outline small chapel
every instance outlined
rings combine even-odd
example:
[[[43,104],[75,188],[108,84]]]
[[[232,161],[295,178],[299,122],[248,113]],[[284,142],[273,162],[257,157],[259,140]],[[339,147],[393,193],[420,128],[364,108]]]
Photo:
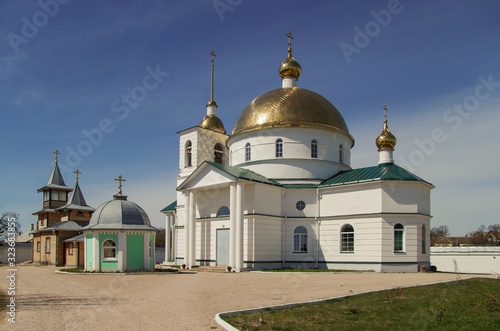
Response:
[[[393,153],[396,145],[396,136],[389,130],[386,105],[382,130],[378,136],[374,131],[375,145],[380,156],[371,167],[352,169],[351,164],[351,152],[355,142],[341,113],[329,100],[316,92],[297,86],[303,69],[292,54],[291,42],[293,38],[289,32],[287,56],[278,69],[282,86],[256,97],[243,109],[231,131],[227,132],[217,113],[218,106],[214,99],[214,62],[215,52],[211,51],[211,95],[206,107],[206,114],[197,125],[179,131],[179,174],[177,178],[177,199],[162,210],[166,217],[166,237],[165,264],[183,265],[188,268],[203,266],[222,266],[231,271],[255,270],[297,267],[360,270],[371,270],[379,272],[416,272],[430,267],[430,192],[435,186],[394,163]]]
[[[87,271],[112,272],[118,272],[142,270],[155,270],[155,240],[157,229],[152,226],[146,212],[138,205],[128,200],[127,196],[122,193],[122,182],[126,181],[121,175],[115,180],[119,182],[118,193],[113,195],[113,199],[102,204],[96,209],[87,205],[79,184],[79,175],[83,173],[75,169],[76,179],[74,189],[66,185],[58,165],[58,157],[60,153],[55,150],[55,163],[46,185],[37,191],[43,194],[43,208],[32,215],[37,216],[37,223],[29,233],[32,237],[33,263],[41,265],[50,265],[81,268]]]

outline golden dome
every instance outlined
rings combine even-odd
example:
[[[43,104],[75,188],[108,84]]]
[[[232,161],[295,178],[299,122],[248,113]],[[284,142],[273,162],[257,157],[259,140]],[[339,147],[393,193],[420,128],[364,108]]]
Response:
[[[335,106],[318,93],[305,89],[297,87],[289,87],[287,88],[281,88],[269,91],[254,99],[243,111],[238,118],[232,131],[232,135],[262,129],[277,127],[307,127],[331,129],[350,136],[347,126],[342,116]]]
[[[298,80],[299,76],[301,75],[302,69],[299,63],[293,58],[292,54],[292,50],[289,46],[288,50],[288,54],[286,59],[282,63],[279,68],[279,73],[282,79],[286,77],[292,77]]]
[[[384,127],[380,135],[377,137],[376,142],[376,147],[377,145],[379,151],[385,149],[389,149],[393,151],[397,141],[396,138],[390,131],[387,124],[387,120],[385,120],[384,123]]]
[[[206,115],[202,120],[199,125],[199,126],[203,128],[208,129],[225,134],[227,132],[226,131],[222,122],[216,115]]]

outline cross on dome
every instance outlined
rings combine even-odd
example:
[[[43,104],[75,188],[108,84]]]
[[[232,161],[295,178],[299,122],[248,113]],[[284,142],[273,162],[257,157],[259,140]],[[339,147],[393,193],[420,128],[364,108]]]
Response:
[[[119,174],[118,178],[114,179],[114,180],[119,182],[118,190],[118,194],[122,194],[122,182],[127,181],[120,175]]]

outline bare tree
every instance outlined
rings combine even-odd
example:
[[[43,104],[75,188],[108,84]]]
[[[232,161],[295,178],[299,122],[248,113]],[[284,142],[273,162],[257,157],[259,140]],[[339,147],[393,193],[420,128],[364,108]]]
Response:
[[[432,228],[430,232],[431,240],[431,247],[432,245],[433,247],[437,240],[442,239],[440,238],[448,237],[450,233],[449,229],[447,225],[440,225],[442,226]]]
[[[165,232],[166,230],[162,228],[163,229],[159,229],[161,230],[157,232],[155,242],[155,247],[160,247],[165,248]]]
[[[22,234],[20,221],[19,220],[19,214],[14,212],[3,212],[1,216],[0,227],[0,241],[7,239],[8,235],[9,232],[13,232],[16,236]]]
[[[468,235],[471,239],[473,245],[479,246],[483,246],[485,245],[487,241],[486,236],[487,235],[486,228],[484,225],[480,225],[475,231],[471,231]]]

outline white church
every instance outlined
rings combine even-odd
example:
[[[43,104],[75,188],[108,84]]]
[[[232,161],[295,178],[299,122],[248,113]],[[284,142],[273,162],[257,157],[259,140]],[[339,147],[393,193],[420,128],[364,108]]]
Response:
[[[215,55],[212,51],[212,81],[211,98],[207,105],[207,113],[198,125],[179,132],[179,175],[177,179],[177,200],[161,210],[166,216],[166,240],[165,263],[183,265],[187,268],[202,266],[224,266],[231,271],[241,271],[291,267],[366,270],[381,272],[416,272],[430,267],[430,191],[435,186],[395,164],[393,155],[396,139],[389,129],[386,115],[382,131],[375,140],[380,155],[372,167],[352,169],[350,159],[354,141],[340,112],[331,102],[317,93],[297,86],[302,68],[292,55],[291,38],[289,33],[288,55],[279,67],[282,86],[257,97],[242,111],[230,134],[226,133],[223,123],[217,115],[217,105],[213,97],[213,63]]]

